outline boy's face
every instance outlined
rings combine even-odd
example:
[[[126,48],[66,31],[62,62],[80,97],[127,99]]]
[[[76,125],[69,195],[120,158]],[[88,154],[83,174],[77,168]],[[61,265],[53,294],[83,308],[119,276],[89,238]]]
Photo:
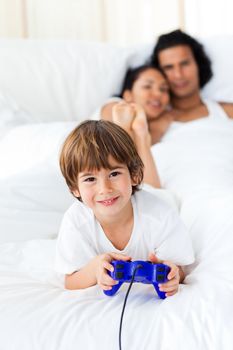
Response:
[[[130,200],[132,192],[132,185],[138,184],[132,180],[128,169],[125,164],[120,164],[111,157],[109,163],[112,169],[107,169],[101,168],[100,170],[86,171],[79,173],[78,178],[78,184],[77,189],[72,193],[77,197],[81,197],[83,203],[91,209],[93,210],[95,216],[100,223],[109,222],[113,222],[114,220],[122,218],[129,213],[128,211],[132,209]]]

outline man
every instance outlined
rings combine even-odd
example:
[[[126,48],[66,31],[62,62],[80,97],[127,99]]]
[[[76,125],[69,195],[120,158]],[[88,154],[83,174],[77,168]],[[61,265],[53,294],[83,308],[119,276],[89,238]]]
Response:
[[[171,95],[172,114],[175,120],[180,121],[187,121],[201,118],[208,115],[208,109],[201,99],[200,90],[211,78],[213,74],[211,67],[211,63],[202,46],[198,41],[180,30],[176,30],[160,36],[152,54],[152,62],[164,72],[170,85]],[[229,103],[220,103],[229,118],[233,118],[233,104]]]

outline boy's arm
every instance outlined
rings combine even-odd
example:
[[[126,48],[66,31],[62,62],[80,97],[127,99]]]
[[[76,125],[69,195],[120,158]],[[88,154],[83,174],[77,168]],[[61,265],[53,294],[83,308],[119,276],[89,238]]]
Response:
[[[156,166],[155,161],[151,152],[150,143],[145,141],[145,137],[143,141],[143,139],[139,137],[135,137],[135,142],[138,152],[139,155],[143,162],[144,166],[144,173],[143,182],[150,185],[155,188],[161,188],[161,184],[160,180]]]
[[[80,270],[73,273],[65,276],[65,288],[70,289],[84,289],[93,286],[97,284],[104,290],[111,290],[113,285],[115,285],[117,282],[112,279],[108,274],[107,271],[113,271],[113,267],[111,264],[111,260],[121,260],[126,261],[131,259],[130,257],[121,254],[113,253],[108,253],[99,255],[94,258],[87,264],[82,268]]]
[[[180,279],[179,277],[179,283],[182,283],[184,281],[185,275],[183,269],[182,271],[182,267],[178,266],[179,270],[179,275]]]
[[[131,137],[135,143],[138,153],[143,162],[144,166],[144,173],[143,182],[152,186],[156,188],[161,188],[160,181],[156,166],[151,150],[151,136],[148,128],[148,124],[147,120],[146,115],[143,109],[140,105],[133,103],[121,102],[116,104],[112,107],[112,111],[113,121],[124,129]]]
[[[97,282],[95,272],[95,258],[94,258],[84,267],[78,271],[73,272],[72,274],[66,275],[65,276],[65,288],[68,289],[74,290],[75,289],[82,289],[95,285]]]

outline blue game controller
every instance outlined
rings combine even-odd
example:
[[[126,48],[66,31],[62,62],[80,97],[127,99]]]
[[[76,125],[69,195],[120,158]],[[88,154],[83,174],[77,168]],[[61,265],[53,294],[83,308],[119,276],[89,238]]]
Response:
[[[124,282],[131,282],[135,269],[137,269],[134,278],[134,282],[138,282],[146,284],[153,284],[156,291],[158,295],[162,300],[166,298],[165,292],[161,292],[159,289],[158,284],[168,281],[167,276],[170,270],[169,266],[162,264],[155,264],[148,261],[131,261],[127,262],[118,260],[114,260],[110,263],[114,266],[114,272],[108,272],[111,277],[119,283],[114,285],[111,290],[105,291],[103,292],[109,296],[113,296],[119,289]]]

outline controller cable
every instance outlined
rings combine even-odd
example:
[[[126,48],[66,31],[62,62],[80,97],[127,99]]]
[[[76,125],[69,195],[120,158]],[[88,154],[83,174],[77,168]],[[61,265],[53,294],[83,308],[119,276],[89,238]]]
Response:
[[[135,276],[138,269],[144,267],[141,265],[137,265],[133,272],[133,274],[127,291],[125,297],[123,306],[120,320],[119,333],[119,350],[122,350],[121,339],[122,327],[123,319],[125,308],[129,293],[132,287],[132,285],[134,281]]]

